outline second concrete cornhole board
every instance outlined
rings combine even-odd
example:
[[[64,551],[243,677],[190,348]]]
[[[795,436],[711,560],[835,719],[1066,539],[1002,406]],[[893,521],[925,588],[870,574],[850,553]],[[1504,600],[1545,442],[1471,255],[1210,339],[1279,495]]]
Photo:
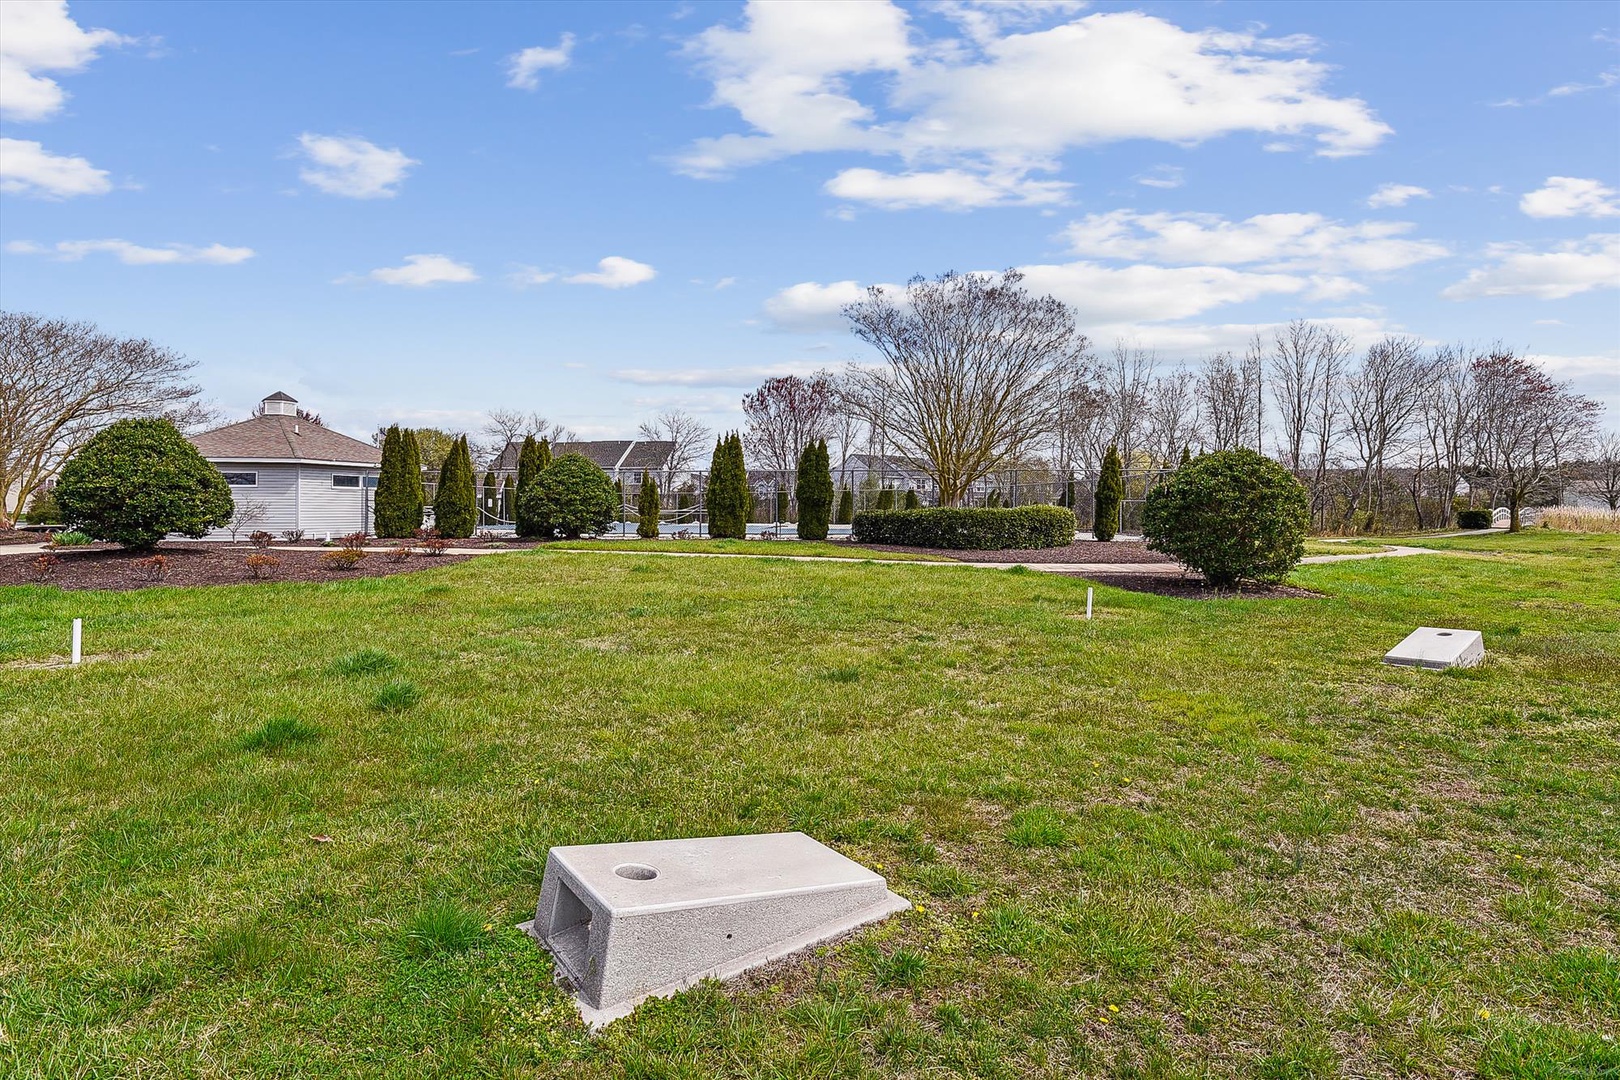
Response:
[[[1450,628],[1419,627],[1384,655],[1384,662],[1388,664],[1436,669],[1456,667],[1472,667],[1480,663],[1485,654],[1481,632]]]
[[[883,877],[799,832],[553,847],[548,854],[535,921],[523,926],[554,954],[559,982],[570,983],[583,1019],[596,1029],[624,1015],[646,998],[672,995],[706,978],[726,979],[910,907],[909,902],[889,890]]]

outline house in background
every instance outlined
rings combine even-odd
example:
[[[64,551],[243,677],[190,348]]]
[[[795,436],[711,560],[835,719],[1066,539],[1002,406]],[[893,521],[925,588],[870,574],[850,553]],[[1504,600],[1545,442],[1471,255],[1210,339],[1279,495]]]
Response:
[[[665,469],[674,450],[674,443],[667,441],[636,439],[565,442],[550,445],[554,458],[569,453],[580,454],[598,465],[615,481],[623,480],[630,484],[638,483],[643,469],[663,483]],[[507,475],[516,476],[521,441],[508,444],[489,467],[502,482]]]
[[[198,451],[224,474],[238,508],[262,507],[262,516],[246,525],[240,532],[303,530],[310,540],[372,530],[372,506],[381,460],[381,450],[370,443],[348,437],[299,416],[296,399],[279,391],[263,399],[259,416],[191,437]],[[209,539],[230,538],[228,528],[211,531]]]

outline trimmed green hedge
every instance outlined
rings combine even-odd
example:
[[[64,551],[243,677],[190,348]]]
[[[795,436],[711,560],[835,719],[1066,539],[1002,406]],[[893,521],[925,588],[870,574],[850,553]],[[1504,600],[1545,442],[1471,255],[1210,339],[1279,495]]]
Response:
[[[950,549],[991,550],[1063,546],[1073,542],[1077,521],[1071,510],[1051,505],[1028,505],[1015,508],[934,508],[864,511],[854,514],[852,534],[856,542]]]
[[[1456,520],[1459,528],[1468,529],[1484,529],[1491,528],[1493,523],[1493,515],[1491,510],[1485,509],[1463,509],[1456,512]]]

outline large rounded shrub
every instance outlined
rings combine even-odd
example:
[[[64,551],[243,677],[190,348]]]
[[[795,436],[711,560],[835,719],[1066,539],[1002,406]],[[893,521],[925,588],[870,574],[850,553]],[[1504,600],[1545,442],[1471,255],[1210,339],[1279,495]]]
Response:
[[[1144,513],[1144,533],[1150,548],[1169,555],[1202,573],[1211,584],[1225,588],[1246,579],[1270,583],[1283,579],[1303,556],[1310,504],[1305,489],[1285,468],[1253,451],[1240,449],[1207,454],[1184,465],[1148,493]]]
[[[545,537],[560,536],[575,539],[586,533],[601,533],[617,520],[620,505],[613,483],[602,469],[582,455],[571,453],[558,457],[539,473],[519,498],[520,505],[536,536]]]
[[[131,419],[118,421],[97,434],[65,465],[53,494],[65,520],[96,539],[114,541],[130,549],[145,550],[155,547],[167,534],[175,533],[196,538],[229,522],[235,505],[223,475],[166,419]]]

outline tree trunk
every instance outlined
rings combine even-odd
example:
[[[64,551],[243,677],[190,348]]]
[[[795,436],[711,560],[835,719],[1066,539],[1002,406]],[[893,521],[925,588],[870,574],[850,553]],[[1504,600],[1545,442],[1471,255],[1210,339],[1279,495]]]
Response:
[[[1521,530],[1521,508],[1519,495],[1515,492],[1509,492],[1509,510],[1510,514],[1509,531],[1515,533]]]

